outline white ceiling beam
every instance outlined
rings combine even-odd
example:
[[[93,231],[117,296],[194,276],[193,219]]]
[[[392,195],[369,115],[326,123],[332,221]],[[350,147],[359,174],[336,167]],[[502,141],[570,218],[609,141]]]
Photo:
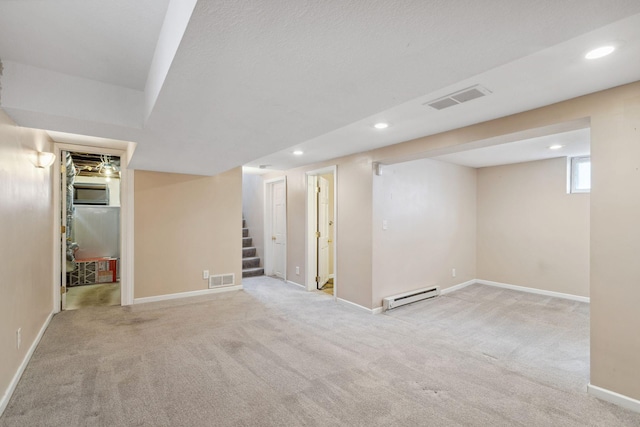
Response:
[[[158,97],[187,27],[196,4],[198,0],[171,0],[159,36],[145,86],[145,104],[144,111],[146,120],[152,112]]]
[[[8,110],[12,109],[76,119],[96,123],[100,123],[140,129],[142,127],[143,91],[136,90],[40,68],[8,61],[3,61],[4,70],[2,80],[3,86],[2,107]],[[37,119],[38,115],[33,115],[33,121],[29,123],[17,122],[22,126],[45,128],[44,124]]]

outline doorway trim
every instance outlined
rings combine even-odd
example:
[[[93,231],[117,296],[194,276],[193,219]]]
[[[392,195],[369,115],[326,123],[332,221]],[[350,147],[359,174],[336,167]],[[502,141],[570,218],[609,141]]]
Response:
[[[336,164],[322,168],[306,172],[306,230],[305,234],[306,246],[306,260],[305,264],[306,278],[306,290],[311,291],[316,291],[317,257],[317,252],[315,232],[317,218],[315,187],[312,185],[315,181],[317,176],[327,174],[333,174],[333,216],[334,220],[333,233],[333,298],[337,299],[338,275],[337,241],[338,229],[337,203],[338,199],[338,173]]]
[[[288,205],[287,196],[287,184],[286,175],[281,177],[270,179],[264,181],[264,209],[263,213],[264,223],[264,274],[268,276],[273,275],[273,256],[271,243],[273,234],[272,220],[273,204],[273,188],[276,183],[283,183],[285,191],[285,200],[284,219],[285,225],[284,248],[284,253],[283,280],[287,282],[288,236],[287,205]]]
[[[130,154],[127,150],[123,150],[63,143],[54,143],[54,151],[56,158],[53,167],[53,247],[53,313],[61,312],[61,297],[60,292],[62,269],[61,263],[62,249],[60,242],[60,227],[62,223],[61,212],[61,152],[66,151],[119,156],[121,164],[120,190],[121,218],[120,224],[121,244],[121,272],[120,276],[121,302],[122,306],[133,304],[134,286],[134,265],[133,261],[134,237],[133,227],[134,221],[134,171],[128,169],[128,162]]]

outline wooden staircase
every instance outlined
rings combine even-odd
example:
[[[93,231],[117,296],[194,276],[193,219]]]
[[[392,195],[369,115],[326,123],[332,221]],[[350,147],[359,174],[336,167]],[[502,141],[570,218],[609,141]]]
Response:
[[[264,269],[260,265],[260,259],[256,253],[256,249],[253,245],[252,239],[249,235],[249,231],[246,227],[246,222],[243,218],[242,238],[243,240],[242,249],[243,253],[242,264],[242,277],[249,277],[260,276],[264,274]]]

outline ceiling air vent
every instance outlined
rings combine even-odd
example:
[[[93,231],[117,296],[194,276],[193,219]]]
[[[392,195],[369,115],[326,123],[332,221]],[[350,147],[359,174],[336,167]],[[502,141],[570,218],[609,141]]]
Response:
[[[491,91],[479,85],[473,86],[459,91],[434,100],[423,103],[423,105],[427,105],[435,109],[440,110],[447,108],[478,98],[491,94]]]

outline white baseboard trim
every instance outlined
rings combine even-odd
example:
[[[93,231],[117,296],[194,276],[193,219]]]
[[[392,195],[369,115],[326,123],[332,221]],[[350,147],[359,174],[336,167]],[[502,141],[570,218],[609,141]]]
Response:
[[[360,311],[369,313],[370,314],[378,314],[382,312],[382,307],[379,307],[374,309],[370,309],[360,305],[344,299],[340,298],[336,298],[336,302],[344,306],[354,308]]]
[[[476,279],[475,283],[491,286],[509,289],[524,292],[560,298],[589,303],[591,298],[569,294],[550,291],[527,287],[525,287],[486,280]]]
[[[587,393],[597,398],[622,407],[630,410],[636,412],[640,413],[640,401],[618,393],[593,385],[589,383],[587,386]]]
[[[291,280],[286,280],[286,283],[301,287],[304,289],[305,289],[307,288],[303,285],[296,282],[290,281]]]
[[[227,286],[218,288],[193,291],[170,294],[139,298],[135,298],[133,301],[133,304],[139,304],[153,302],[191,297],[233,291],[242,290],[244,286],[240,285],[235,285],[231,286]]]
[[[3,414],[21,377],[41,339],[43,335],[50,323],[54,313],[52,311],[48,316],[29,349],[5,392],[0,401],[0,416]]]
[[[452,292],[462,289],[478,282],[474,279],[471,280],[467,281],[447,288],[440,291],[440,295],[445,295]]]

